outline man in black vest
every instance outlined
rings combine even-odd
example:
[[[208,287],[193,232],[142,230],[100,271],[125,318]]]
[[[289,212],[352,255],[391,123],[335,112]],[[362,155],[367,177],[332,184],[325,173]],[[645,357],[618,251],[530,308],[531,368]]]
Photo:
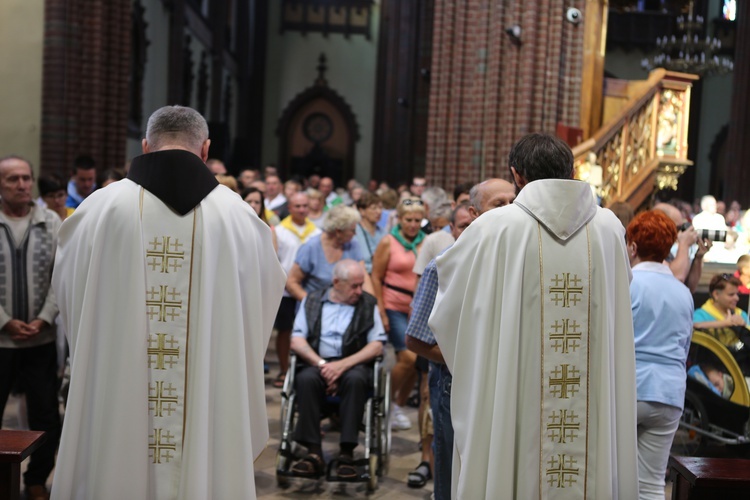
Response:
[[[339,412],[341,423],[340,452],[337,474],[341,479],[355,478],[358,473],[353,465],[353,450],[357,446],[359,425],[363,417],[368,388],[372,386],[372,369],[370,363],[383,352],[383,345],[387,338],[378,312],[376,298],[362,290],[365,277],[361,264],[345,258],[334,266],[332,287],[308,294],[301,304],[295,320],[290,349],[302,360],[297,369],[295,383],[299,413],[294,439],[308,449],[308,454],[291,469],[301,476],[320,477],[324,469],[320,430],[321,408],[326,394],[337,394],[341,400]]]

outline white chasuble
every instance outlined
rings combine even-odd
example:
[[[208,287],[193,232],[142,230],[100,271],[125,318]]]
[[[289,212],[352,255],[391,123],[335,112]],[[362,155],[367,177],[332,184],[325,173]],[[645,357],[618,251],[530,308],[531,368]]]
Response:
[[[149,466],[149,484],[154,498],[175,498],[179,490],[184,431],[187,365],[189,358],[189,319],[195,232],[196,210],[177,218],[170,209],[151,194],[142,189],[140,208],[144,259],[146,263],[146,307],[148,323],[148,354]]]
[[[586,480],[589,398],[588,366],[590,314],[590,255],[588,228],[582,229],[562,249],[538,223],[540,259],[540,288],[542,292],[541,317],[541,388],[540,443],[540,480],[542,498],[571,499],[586,498]]]
[[[630,271],[622,225],[612,212],[594,205],[587,183],[570,180],[538,180],[525,185],[512,205],[485,212],[468,227],[450,250],[437,259],[439,289],[429,322],[452,376],[451,413],[454,430],[452,497],[463,499],[633,499],[638,497],[636,434],[635,356],[629,289]]]
[[[286,279],[274,250],[270,229],[238,195],[217,182],[200,159],[190,152],[178,150],[145,154],[134,159],[128,177],[91,194],[62,225],[52,282],[68,337],[71,355],[71,384],[52,490],[54,500],[160,500],[251,499],[256,497],[253,463],[266,446],[268,434],[263,371],[263,360]]]

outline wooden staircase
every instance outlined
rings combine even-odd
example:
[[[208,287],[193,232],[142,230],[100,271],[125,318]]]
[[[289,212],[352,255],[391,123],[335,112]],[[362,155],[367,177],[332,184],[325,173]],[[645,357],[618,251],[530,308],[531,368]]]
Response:
[[[602,199],[602,206],[609,206],[617,201],[627,202],[636,210],[649,202],[655,189],[676,189],[679,177],[692,163],[687,157],[687,138],[689,119],[691,85],[699,76],[656,69],[650,73],[647,81],[629,81],[605,79],[604,94],[603,126],[591,137],[573,148],[577,177],[586,180],[590,172],[601,172],[601,185],[598,192]]]

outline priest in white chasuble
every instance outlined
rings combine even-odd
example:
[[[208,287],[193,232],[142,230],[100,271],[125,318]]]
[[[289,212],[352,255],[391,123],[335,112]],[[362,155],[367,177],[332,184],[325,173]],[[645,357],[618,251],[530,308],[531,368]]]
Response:
[[[622,226],[611,211],[595,206],[588,184],[573,179],[573,156],[567,144],[552,136],[531,134],[521,139],[510,152],[510,167],[519,192],[514,204],[486,212],[470,225],[452,248],[437,259],[439,290],[429,323],[453,377],[451,411],[455,435],[452,488],[453,499],[634,499],[638,497],[634,342],[629,290],[631,275]]]
[[[209,150],[208,128],[202,116],[190,108],[175,106],[158,109],[149,119],[142,155],[134,159],[127,179],[111,184],[88,197],[61,228],[53,281],[70,346],[72,365],[70,390],[52,494],[56,499],[200,499],[255,498],[253,462],[267,444],[268,430],[264,389],[263,359],[286,278],[273,249],[270,229],[240,197],[217,182],[204,163]]]

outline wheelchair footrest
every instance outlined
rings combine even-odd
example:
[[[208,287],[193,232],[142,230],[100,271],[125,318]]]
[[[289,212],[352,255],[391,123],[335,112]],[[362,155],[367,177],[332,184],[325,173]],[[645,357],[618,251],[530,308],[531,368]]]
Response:
[[[328,463],[326,475],[326,481],[331,482],[347,482],[356,483],[369,481],[371,476],[374,472],[369,470],[369,460],[362,458],[351,462],[351,464],[357,471],[357,475],[353,477],[348,477],[342,478],[337,475],[337,471],[339,464],[339,459],[333,459]]]

